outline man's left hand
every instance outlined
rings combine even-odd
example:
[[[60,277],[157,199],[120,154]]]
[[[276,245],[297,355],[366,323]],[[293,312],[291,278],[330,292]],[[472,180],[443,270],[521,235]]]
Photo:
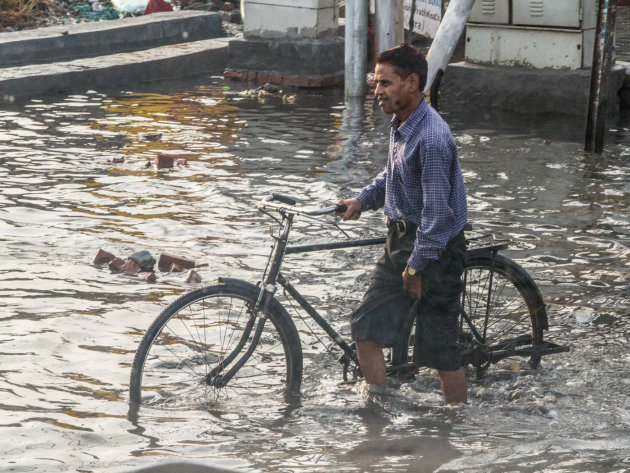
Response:
[[[403,280],[403,288],[411,295],[413,299],[417,300],[421,299],[422,291],[422,280],[421,275],[418,273],[412,276],[408,272],[406,267],[402,274]]]

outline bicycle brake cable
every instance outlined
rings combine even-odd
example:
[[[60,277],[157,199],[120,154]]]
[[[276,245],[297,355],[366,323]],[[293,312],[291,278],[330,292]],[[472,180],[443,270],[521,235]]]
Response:
[[[335,227],[336,228],[348,238],[352,237],[346,232],[338,225],[337,221],[330,222],[322,218],[320,218],[312,216],[305,214],[303,214],[304,217],[312,219],[320,222],[326,225],[331,225]]]

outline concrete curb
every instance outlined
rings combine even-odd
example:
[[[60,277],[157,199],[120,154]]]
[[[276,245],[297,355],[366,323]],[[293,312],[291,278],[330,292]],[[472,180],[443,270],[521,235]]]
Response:
[[[61,63],[54,63],[46,66],[36,65],[0,69],[0,102],[11,102],[21,98],[68,91],[109,88],[126,84],[186,77],[213,72],[223,72],[227,64],[228,41],[232,38],[218,38],[155,48],[148,50],[91,58],[87,58]]]
[[[450,103],[464,103],[468,106],[475,106],[481,109],[492,109],[511,110],[522,113],[559,113],[585,117],[587,113],[591,72],[590,68],[574,70],[536,69],[520,67],[498,66],[488,66],[463,62],[449,64],[445,72],[440,89],[441,98]],[[610,96],[609,103],[613,104],[614,109],[617,105],[617,95],[623,83],[626,70],[615,65],[611,72]]]
[[[225,36],[219,13],[202,12],[189,10],[160,13],[132,18],[49,27],[8,33],[0,33],[0,64],[4,67],[41,63],[49,63],[57,61],[99,56],[131,51],[169,44],[188,42]]]

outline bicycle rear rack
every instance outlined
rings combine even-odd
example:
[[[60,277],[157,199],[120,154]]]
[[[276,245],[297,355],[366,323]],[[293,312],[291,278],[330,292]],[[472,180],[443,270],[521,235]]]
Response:
[[[475,256],[479,254],[496,253],[501,250],[507,249],[510,242],[508,239],[496,239],[492,233],[480,236],[466,239],[466,252],[467,256]]]

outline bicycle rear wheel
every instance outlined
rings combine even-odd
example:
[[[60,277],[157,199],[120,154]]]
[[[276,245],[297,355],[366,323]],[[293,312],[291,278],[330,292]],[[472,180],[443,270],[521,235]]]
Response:
[[[530,353],[529,362],[534,369],[540,364],[540,355],[533,354],[535,345],[543,343],[543,330],[547,328],[547,316],[542,297],[535,283],[523,268],[509,258],[499,254],[494,257],[487,255],[472,256],[468,259],[463,277],[464,289],[462,296],[462,312],[460,316],[458,341],[461,348],[464,365],[471,363],[480,371],[484,370],[492,363],[515,352]]]
[[[458,342],[462,355],[462,364],[466,366],[472,364],[480,373],[487,369],[490,364],[506,357],[516,349],[522,353],[529,353],[529,364],[536,369],[540,362],[540,355],[532,354],[535,345],[543,343],[543,331],[548,328],[546,311],[541,294],[535,283],[523,268],[509,258],[499,254],[492,258],[491,254],[468,256],[462,280],[465,286],[461,296],[461,311],[458,324],[459,329]],[[411,313],[406,327],[401,331],[401,338],[392,351],[392,368],[403,366],[412,359],[415,327],[415,313]]]
[[[272,397],[295,396],[299,394],[302,372],[302,352],[298,333],[286,310],[274,299],[270,305],[270,313],[259,341],[252,355],[225,386],[219,387],[213,381],[215,374],[224,374],[245,352],[250,344],[260,316],[254,309],[260,290],[253,285],[239,280],[224,280],[225,282],[190,292],[177,299],[159,315],[146,332],[135,354],[130,380],[130,400],[133,404],[172,408],[206,407],[234,399],[244,408],[268,404]]]

